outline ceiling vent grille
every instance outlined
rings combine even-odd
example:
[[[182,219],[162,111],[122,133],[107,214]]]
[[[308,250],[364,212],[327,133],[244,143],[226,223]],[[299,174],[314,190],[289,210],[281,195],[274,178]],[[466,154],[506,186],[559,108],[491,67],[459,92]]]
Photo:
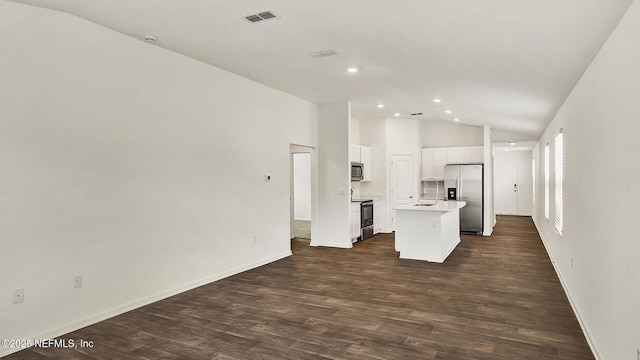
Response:
[[[422,112],[418,112],[416,113],[412,113],[409,115],[414,116],[420,116],[424,114]]]
[[[321,51],[308,53],[309,56],[316,58],[331,56],[336,55],[338,54],[333,50],[323,50],[325,51]]]
[[[252,23],[255,23],[271,19],[276,18],[276,15],[274,14],[269,10],[265,10],[260,12],[252,14],[246,15],[245,14],[244,18]]]

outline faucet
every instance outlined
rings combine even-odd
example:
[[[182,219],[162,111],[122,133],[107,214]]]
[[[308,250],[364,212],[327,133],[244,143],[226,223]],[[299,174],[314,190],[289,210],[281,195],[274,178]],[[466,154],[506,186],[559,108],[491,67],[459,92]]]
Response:
[[[425,180],[425,186],[428,181],[434,181],[436,184],[436,191],[435,202],[437,205],[439,198],[439,188],[438,181],[434,178],[429,178]]]

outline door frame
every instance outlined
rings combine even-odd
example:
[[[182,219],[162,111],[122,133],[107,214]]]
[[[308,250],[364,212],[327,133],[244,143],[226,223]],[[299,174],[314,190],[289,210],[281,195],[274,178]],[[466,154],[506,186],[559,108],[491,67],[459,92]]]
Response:
[[[508,160],[504,161],[494,161],[494,179],[498,179],[501,174],[497,174],[499,166],[498,164],[503,164],[507,163],[515,165],[515,183],[516,187],[515,196],[515,212],[508,214],[499,213],[497,208],[495,212],[497,216],[498,215],[520,215],[519,202],[520,181],[519,176],[519,162],[515,160]],[[497,198],[498,191],[497,193],[496,185],[497,181],[494,181],[494,198]]]
[[[294,154],[299,153],[310,153],[310,161],[311,195],[311,212],[310,216],[311,220],[311,240],[310,244],[313,244],[313,239],[317,238],[318,226],[317,216],[318,212],[317,193],[317,155],[316,148],[303,145],[290,144],[289,156],[290,160],[290,197],[289,201],[290,217],[290,233],[289,237],[292,238],[294,233],[294,220],[295,216],[294,209]]]

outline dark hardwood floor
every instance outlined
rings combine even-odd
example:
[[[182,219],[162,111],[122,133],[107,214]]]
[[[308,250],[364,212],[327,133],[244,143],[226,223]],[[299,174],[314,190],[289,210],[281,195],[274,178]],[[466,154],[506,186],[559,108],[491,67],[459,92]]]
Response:
[[[95,347],[82,349],[32,348],[10,355],[8,359],[356,359],[594,359],[530,217],[501,217],[491,238],[463,235],[461,243],[443,264],[398,259],[392,234],[380,234],[356,244],[353,249],[312,248],[303,240],[292,240],[293,256],[169,298],[65,335],[60,339],[92,340]]]

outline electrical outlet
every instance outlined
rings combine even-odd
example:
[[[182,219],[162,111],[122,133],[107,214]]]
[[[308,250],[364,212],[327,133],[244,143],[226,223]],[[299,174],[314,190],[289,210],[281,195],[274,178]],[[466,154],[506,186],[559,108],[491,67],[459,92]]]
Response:
[[[77,288],[82,287],[82,275],[77,275],[79,276],[75,276],[74,281],[74,288]]]
[[[14,304],[21,303],[24,301],[24,288],[20,289],[18,289],[14,291],[13,302]]]

